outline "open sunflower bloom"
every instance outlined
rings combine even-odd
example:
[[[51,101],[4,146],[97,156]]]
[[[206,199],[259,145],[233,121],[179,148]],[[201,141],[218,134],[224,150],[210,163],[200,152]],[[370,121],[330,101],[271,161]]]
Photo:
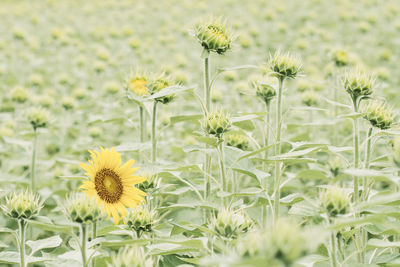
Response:
[[[133,208],[145,201],[143,197],[147,194],[134,186],[146,180],[146,178],[134,175],[138,168],[133,168],[134,160],[129,160],[122,166],[121,155],[113,149],[105,149],[100,146],[100,151],[89,151],[92,160],[88,160],[89,164],[85,164],[81,163],[80,165],[85,171],[90,180],[84,182],[80,188],[91,198],[96,197],[97,203],[102,209],[102,213],[107,212],[108,220],[112,215],[115,225],[119,223],[121,216],[126,217],[127,213],[126,208]]]

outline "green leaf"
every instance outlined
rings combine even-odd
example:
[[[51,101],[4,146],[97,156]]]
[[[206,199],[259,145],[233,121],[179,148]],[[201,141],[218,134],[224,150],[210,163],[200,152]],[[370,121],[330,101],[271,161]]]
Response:
[[[36,252],[42,249],[47,248],[51,248],[58,247],[62,242],[62,240],[59,235],[57,235],[51,237],[34,241],[32,241],[30,240],[25,243],[31,248],[31,254],[29,255],[33,255]]]
[[[306,267],[313,267],[315,264],[320,263],[325,261],[329,261],[329,257],[325,257],[327,256],[312,254],[314,255],[308,255],[296,261],[296,266],[298,263],[298,265]]]
[[[174,116],[170,117],[171,126],[172,125],[181,122],[185,122],[189,121],[199,123],[199,120],[205,116],[202,114],[194,114],[192,115],[184,115]]]
[[[400,247],[400,241],[395,242],[387,241],[389,240],[384,240],[373,238],[369,240],[368,241],[367,246],[370,248],[389,248]]]
[[[154,94],[146,97],[146,99],[148,99],[150,100],[166,96],[183,92],[189,90],[193,90],[196,88],[193,86],[189,87],[179,86],[169,86]]]

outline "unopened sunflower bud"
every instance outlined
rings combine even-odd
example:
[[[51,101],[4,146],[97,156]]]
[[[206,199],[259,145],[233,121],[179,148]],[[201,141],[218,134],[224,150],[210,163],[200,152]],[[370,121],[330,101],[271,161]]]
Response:
[[[278,51],[272,56],[271,54],[269,61],[269,66],[275,76],[280,79],[289,78],[294,78],[300,73],[302,66],[300,58],[289,53],[288,52],[283,54],[282,52]]]
[[[307,91],[301,94],[301,100],[304,105],[309,106],[316,106],[318,102],[318,95],[311,91]]]
[[[67,110],[73,109],[75,105],[75,101],[74,98],[67,96],[66,96],[62,98],[61,102],[64,109]]]
[[[35,216],[38,215],[42,207],[42,203],[39,196],[27,190],[23,192],[17,193],[14,192],[5,198],[5,204],[1,206],[6,215],[12,218],[19,219],[30,219]]]
[[[254,82],[253,84],[256,89],[256,95],[262,99],[266,104],[269,104],[271,101],[276,95],[276,91],[274,87],[271,84],[263,82]]]
[[[372,101],[366,108],[364,112],[364,118],[370,122],[372,126],[376,127],[382,130],[389,129],[391,126],[393,122],[393,117],[391,109],[387,108],[384,104],[378,101]]]
[[[345,50],[339,49],[332,51],[331,57],[336,66],[339,67],[347,66],[349,63],[349,58],[348,54]]]
[[[337,186],[331,186],[323,192],[321,193],[320,198],[322,205],[326,210],[329,215],[329,216],[334,217],[338,215],[339,214],[346,214],[350,206],[350,199],[348,195],[345,190]]]
[[[232,134],[228,134],[225,136],[225,140],[227,145],[233,147],[235,147],[242,150],[247,150],[249,145],[249,142],[245,135],[234,133]]]
[[[147,207],[139,206],[137,206],[137,207],[129,212],[125,220],[127,225],[136,232],[139,237],[144,232],[152,232],[153,230],[152,228],[156,221],[157,220],[155,210],[149,211]]]
[[[149,84],[149,91],[151,95],[153,95],[163,90],[163,89],[172,85],[170,79],[164,77],[160,77],[153,81]],[[166,104],[172,101],[175,96],[172,94],[170,95],[163,96],[161,97],[155,98],[155,101],[160,102],[164,104]]]
[[[349,94],[353,100],[356,100],[360,98],[367,98],[373,93],[375,81],[375,78],[371,75],[365,72],[363,72],[359,70],[354,70],[349,72],[345,75],[344,82],[344,87],[345,89]]]
[[[345,166],[342,159],[338,156],[335,156],[335,158],[329,162],[330,170],[333,176],[335,177],[339,175],[341,171],[342,170],[346,167]]]
[[[216,136],[218,138],[222,138],[223,134],[228,131],[230,130],[231,124],[231,119],[229,115],[222,111],[214,111],[211,113],[203,120],[202,125],[204,130],[207,134]]]
[[[138,185],[138,187],[139,189],[145,192],[147,192],[159,187],[160,181],[159,175],[144,171],[140,173],[140,176],[148,178],[143,182]]]
[[[110,82],[106,82],[104,86],[105,90],[108,94],[115,94],[120,90],[120,86],[118,82],[112,81],[108,81]]]
[[[22,103],[26,102],[28,98],[28,94],[25,88],[24,88],[20,86],[16,86],[18,87],[14,87],[11,92],[11,100],[17,103]]]
[[[135,74],[131,74],[129,78],[127,79],[126,84],[127,89],[131,91],[133,93],[138,96],[144,96],[149,94],[147,86],[148,82],[146,76],[142,74],[138,73]]]
[[[73,95],[77,100],[81,100],[85,98],[87,94],[87,90],[84,88],[77,88],[73,91]]]
[[[71,195],[68,199],[65,207],[65,211],[70,220],[77,223],[89,223],[97,221],[100,217],[100,211],[96,202],[95,199],[90,199],[86,194],[76,193]]]
[[[93,138],[97,138],[103,134],[103,132],[101,128],[94,126],[90,128],[89,129],[89,135]]]
[[[235,211],[231,209],[223,209],[219,211],[217,216],[213,218],[211,222],[211,226],[221,237],[231,239],[235,239],[243,233],[247,232],[252,225],[251,219],[242,211]]]
[[[143,247],[135,246],[127,246],[123,248],[122,249],[121,247],[117,254],[114,252],[111,256],[111,261],[107,262],[107,266],[110,267],[116,267],[114,266],[123,267],[150,267],[154,266],[151,257],[148,257],[145,253]]]
[[[27,117],[28,117],[28,121],[29,121],[34,129],[46,127],[47,124],[49,119],[49,115],[48,111],[42,108],[35,108],[37,107],[29,109]]]
[[[219,54],[223,54],[231,48],[232,37],[229,32],[226,28],[226,23],[224,20],[222,23],[221,19],[214,19],[207,22],[200,23],[195,26],[194,33],[195,36],[199,42],[203,47],[203,48],[209,52],[215,52]]]

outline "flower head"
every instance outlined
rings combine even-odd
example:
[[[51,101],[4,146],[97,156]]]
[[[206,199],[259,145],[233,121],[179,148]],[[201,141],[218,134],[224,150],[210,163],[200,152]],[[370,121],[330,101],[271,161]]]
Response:
[[[138,246],[127,246],[123,248],[122,248],[117,252],[119,253],[113,253],[111,256],[111,262],[107,262],[107,266],[112,267],[118,266],[119,267],[149,267],[154,266],[151,257],[147,257],[145,253],[143,248]]]
[[[146,178],[134,175],[135,171],[139,168],[131,168],[135,160],[130,160],[122,165],[121,156],[114,148],[109,149],[105,149],[101,147],[100,152],[96,151],[89,151],[92,159],[86,164],[81,163],[80,165],[86,172],[90,179],[90,180],[84,182],[80,188],[91,198],[96,197],[98,205],[102,207],[102,211],[108,213],[108,219],[113,216],[115,225],[120,221],[120,214],[125,218],[127,214],[126,207],[133,208],[139,204],[145,202],[143,197],[147,194],[134,186],[146,180]]]
[[[48,111],[42,108],[40,108],[34,107],[29,110],[27,116],[29,121],[34,129],[46,127],[47,124],[49,119],[49,115]]]
[[[233,147],[235,147],[242,150],[247,150],[249,145],[249,142],[246,136],[241,134],[235,133],[230,133],[225,136],[225,140],[227,145]]]
[[[347,51],[346,51],[342,49],[337,49],[333,51],[332,50],[331,57],[336,66],[341,67],[346,66],[348,65],[350,61],[349,58]]]
[[[141,206],[139,206],[129,212],[127,217],[126,218],[126,224],[135,231],[138,235],[139,236],[144,232],[152,232],[153,230],[152,228],[156,221],[156,214],[155,210],[149,211],[147,207]]]
[[[164,89],[172,85],[172,81],[168,78],[163,76],[163,75],[158,78],[150,82],[148,88],[149,88],[149,92],[152,96],[153,95],[160,92]],[[155,98],[155,101],[160,102],[164,104],[166,104],[172,101],[175,96],[172,94],[168,95],[166,95]]]
[[[286,78],[294,78],[300,73],[302,66],[300,58],[289,53],[282,53],[281,51],[277,51],[275,54],[270,56],[269,62],[269,66],[271,70],[272,70],[274,75],[281,79]]]
[[[199,42],[203,47],[203,48],[209,52],[215,52],[219,54],[223,54],[231,48],[232,37],[229,32],[226,28],[226,21],[221,21],[221,19],[212,19],[209,21],[200,23],[195,26],[194,33],[195,36]]]
[[[223,209],[219,211],[217,216],[212,219],[211,224],[213,228],[221,237],[231,239],[235,239],[241,234],[248,231],[248,229],[252,226],[252,222],[250,218],[242,211],[235,211],[231,209]]]
[[[353,70],[346,73],[344,80],[344,86],[345,90],[349,93],[353,100],[356,100],[360,98],[365,98],[370,96],[373,92],[375,82],[375,78],[371,75],[367,73],[360,70]]]
[[[256,81],[253,84],[256,89],[256,95],[262,99],[266,104],[269,104],[271,101],[276,95],[276,91],[273,85],[272,85],[268,83]]]
[[[126,86],[128,90],[129,90],[137,96],[141,97],[149,94],[148,87],[147,89],[148,83],[148,81],[147,76],[139,72],[134,73],[136,74],[131,73],[129,77],[126,82]]]
[[[339,214],[346,214],[350,206],[350,199],[348,195],[344,189],[337,186],[332,186],[327,189],[321,193],[320,198],[322,204],[330,216],[334,217],[338,215]]]
[[[30,219],[38,214],[42,207],[42,203],[39,196],[35,194],[28,190],[18,193],[14,192],[5,198],[5,204],[1,206],[6,215],[12,218],[21,219]]]
[[[221,138],[225,132],[229,131],[232,123],[231,124],[231,119],[229,115],[223,111],[222,110],[220,111],[214,111],[207,116],[202,122],[202,126],[204,130],[207,134],[216,136],[217,138]]]
[[[377,101],[372,101],[366,108],[364,112],[364,118],[370,122],[372,126],[376,127],[382,130],[389,129],[391,126],[393,122],[393,117],[391,109],[387,108],[384,103]]]
[[[75,193],[68,198],[67,203],[65,209],[67,216],[74,222],[81,223],[85,223],[96,222],[100,216],[100,211],[95,200],[89,198],[86,194],[82,194]]]
[[[27,101],[28,97],[28,93],[27,93],[26,89],[20,86],[17,86],[13,88],[11,92],[11,97],[12,101],[19,103],[23,103]]]

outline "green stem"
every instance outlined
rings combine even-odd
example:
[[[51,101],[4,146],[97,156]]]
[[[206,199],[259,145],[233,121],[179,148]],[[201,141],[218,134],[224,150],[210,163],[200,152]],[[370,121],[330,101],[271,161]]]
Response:
[[[368,169],[369,167],[370,161],[371,149],[372,145],[371,138],[373,131],[373,127],[370,127],[367,134],[367,140],[365,156],[365,169]],[[365,177],[363,179],[363,187],[364,195],[363,193],[364,199],[365,200],[367,200],[368,196],[367,195],[368,179],[369,178]]]
[[[144,111],[143,107],[139,106],[139,112],[140,110],[139,114],[140,118],[139,116],[140,124],[140,141],[142,144],[145,140],[145,124]]]
[[[355,169],[359,168],[359,157],[360,159],[359,152],[359,127],[358,118],[354,118],[356,119],[353,119],[353,131],[354,137],[353,135],[354,149],[354,167]],[[356,204],[358,203],[359,199],[359,184],[358,177],[354,175],[353,179],[354,187],[354,200]],[[358,113],[358,106],[357,101],[355,98],[353,101],[353,108],[355,113]]]
[[[360,153],[359,152],[359,123],[358,118],[354,118],[353,121],[353,130],[354,138],[353,136],[354,148],[354,168],[357,169],[359,168]],[[355,239],[357,250],[358,250],[357,255],[357,259],[359,263],[363,262],[361,248],[362,238],[360,230],[358,230],[355,234]],[[359,204],[359,180],[357,176],[353,176],[353,187],[354,200],[355,204]],[[358,114],[358,104],[357,99],[353,98],[353,111]],[[355,212],[355,217],[359,219],[360,215],[358,212]]]
[[[285,78],[281,77],[279,79],[279,84],[277,100],[276,105],[276,137],[275,152],[275,156],[279,155],[281,152],[281,143],[280,145],[281,137],[281,130],[282,124],[281,120],[282,112],[281,108],[282,104],[282,95],[284,79]],[[275,186],[274,197],[275,195],[274,202],[274,219],[275,223],[278,218],[279,212],[280,190],[281,169],[281,165],[279,161],[275,161]]]
[[[204,94],[207,113],[210,113],[211,109],[211,92],[210,83],[209,62],[209,57],[205,57],[203,62],[204,72],[203,70],[204,88]],[[208,200],[211,190],[210,176],[211,174],[211,158],[207,153],[205,156],[205,161],[204,170],[206,174],[205,176],[204,185],[204,200]],[[206,144],[206,148],[208,147]],[[207,116],[207,114],[204,115]]]
[[[156,146],[156,131],[157,109],[157,101],[154,101],[153,105],[152,118],[152,132],[151,136],[152,148],[151,159],[152,157],[152,163],[156,162],[156,155],[157,151]]]
[[[270,129],[270,111],[271,107],[270,102],[266,102],[266,112],[267,110],[266,119],[266,130],[265,137],[264,146],[267,146],[269,144],[270,132],[269,127]],[[263,205],[262,208],[262,223],[263,227],[266,226],[267,218],[267,205]],[[263,184],[263,191],[264,189],[266,196],[268,193],[268,182],[267,177],[264,177]],[[266,163],[264,160],[263,168],[265,172],[267,172],[267,168]],[[264,156],[265,161],[268,157],[268,150],[266,150]]]
[[[228,184],[226,176],[226,172],[224,162],[224,145],[223,140],[220,140],[220,144],[219,144],[217,149],[219,158],[219,162],[220,170],[222,185],[222,190],[220,191],[227,192],[228,192]],[[227,200],[225,197],[223,201],[224,207],[228,206],[227,205]]]
[[[87,225],[83,223],[81,225],[81,248],[82,262],[82,266],[85,267],[87,266],[87,254],[86,256],[87,250]]]
[[[331,244],[331,265],[332,267],[336,267],[338,266],[336,252],[336,240],[335,233],[334,230],[331,234],[330,238]]]
[[[31,188],[32,192],[35,192],[35,166],[36,156],[37,138],[37,130],[38,129],[34,128],[34,136],[32,150],[31,168],[30,176],[31,180]]]
[[[25,232],[27,224],[23,219],[19,219],[18,221],[19,231],[20,236],[19,239],[19,245],[20,261],[20,265],[21,267],[25,267],[26,266],[25,257]]]

